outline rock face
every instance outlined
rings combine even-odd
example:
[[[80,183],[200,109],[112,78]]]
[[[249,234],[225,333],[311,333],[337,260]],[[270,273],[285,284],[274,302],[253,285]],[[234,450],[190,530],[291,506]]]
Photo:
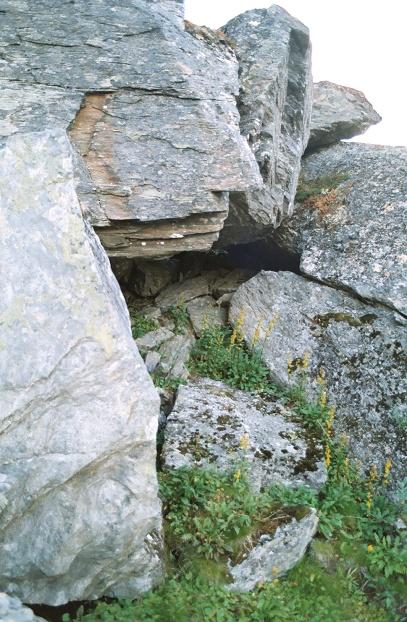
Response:
[[[83,158],[76,165],[81,182],[79,188],[82,208],[89,212],[105,247],[111,256],[140,257],[167,257],[183,250],[208,250],[217,238],[228,212],[228,190],[242,191],[262,184],[258,167],[245,139],[240,135],[235,97],[238,93],[237,61],[232,50],[214,35],[207,37],[185,31],[182,22],[183,5],[180,1],[148,2],[141,0],[82,0],[62,4],[40,0],[34,3],[21,2],[7,3],[2,12],[2,60],[0,66],[0,139],[21,130],[38,130],[51,125],[70,129],[72,140]]]
[[[310,137],[307,149],[310,150],[336,143],[342,139],[348,139],[363,133],[371,126],[380,122],[382,118],[373,108],[362,92],[326,81],[314,84],[313,91],[313,100]]]
[[[284,575],[300,561],[304,555],[308,546],[316,532],[319,521],[315,510],[311,509],[305,517],[298,521],[294,519],[286,525],[278,527],[273,537],[263,535],[258,545],[251,550],[244,561],[237,565],[229,568],[233,581],[229,587],[232,591],[247,592],[262,584],[266,581],[274,580]]]
[[[308,28],[274,4],[271,8],[248,11],[230,21],[224,28],[227,35],[235,43],[240,69],[239,111],[241,116],[240,126],[242,134],[246,136],[259,165],[263,180],[261,188],[231,194],[231,212],[222,235],[222,243],[251,240],[264,235],[264,230],[279,225],[283,217],[292,213],[297,182],[300,170],[301,158],[308,141],[312,93],[311,62],[311,50]]]
[[[14,136],[0,153],[0,179],[1,215],[0,266],[3,279],[0,306],[0,572],[0,588],[26,601],[58,605],[71,600],[94,599],[102,595],[133,596],[153,586],[161,576],[160,549],[161,520],[155,469],[155,444],[159,399],[132,338],[128,312],[106,256],[96,236],[83,220],[75,192],[69,143],[64,132],[56,131]]]
[[[292,486],[305,485],[319,488],[327,478],[322,459],[322,449],[306,436],[303,429],[295,422],[293,413],[277,400],[266,400],[239,390],[235,390],[222,383],[208,379],[203,379],[179,387],[176,402],[167,422],[162,458],[165,468],[174,468],[198,466],[206,467],[211,466],[224,471],[235,469],[239,460],[244,458],[248,465],[250,483],[256,491],[273,483],[279,483]]]
[[[281,247],[301,256],[300,270],[308,276],[336,287],[352,291],[363,299],[382,303],[407,316],[407,149],[354,143],[342,143],[308,156],[304,160],[300,187],[305,184],[312,189],[313,184],[322,188],[322,194],[311,196],[297,207],[295,215],[276,231],[274,238]],[[343,179],[339,184],[334,179]]]
[[[42,618],[36,617],[30,608],[24,606],[17,598],[11,597],[4,593],[0,593],[0,618],[1,622],[45,622]]]
[[[315,396],[322,390],[316,379],[322,368],[325,372],[327,389],[330,400],[336,407],[336,431],[348,436],[354,454],[364,467],[375,463],[380,471],[389,456],[393,461],[393,473],[395,477],[405,477],[407,463],[405,418],[407,414],[405,402],[407,383],[405,372],[407,361],[407,326],[400,316],[384,307],[367,305],[345,293],[313,282],[291,273],[262,272],[239,288],[232,300],[230,315],[233,322],[243,313],[243,333],[250,344],[259,321],[264,359],[276,383],[286,386],[299,382],[296,373],[289,373],[288,362],[292,370],[307,352],[310,360],[307,379],[309,393]],[[271,316],[276,319],[274,330],[269,338],[264,341],[264,331]]]

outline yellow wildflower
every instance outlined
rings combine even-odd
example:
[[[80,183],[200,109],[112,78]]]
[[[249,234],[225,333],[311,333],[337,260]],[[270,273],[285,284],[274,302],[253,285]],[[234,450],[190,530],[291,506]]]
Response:
[[[246,314],[244,310],[242,309],[239,313],[239,314],[235,323],[233,332],[230,341],[230,348],[232,348],[234,344],[235,344],[237,340],[238,342],[243,341],[242,327],[245,319]]]
[[[384,468],[383,480],[383,484],[386,485],[388,485],[389,481],[389,477],[392,466],[392,462],[390,458],[389,457],[386,461]]]
[[[246,431],[240,439],[239,445],[241,449],[246,451],[249,448],[250,444],[250,440],[249,436]]]
[[[253,336],[251,344],[252,348],[253,347],[256,345],[260,338],[261,328],[264,321],[262,317],[257,323]]]
[[[368,554],[369,553],[373,552],[375,547],[373,546],[375,545],[370,544],[367,547]]]
[[[292,359],[290,357],[287,362],[287,371],[289,375],[295,371],[295,365]]]
[[[328,397],[327,395],[327,391],[324,389],[323,389],[320,394],[319,400],[320,406],[324,408],[327,404]]]
[[[241,478],[241,470],[239,469],[235,472],[234,477],[235,481],[239,481]]]
[[[372,505],[372,500],[373,496],[371,491],[369,491],[367,495],[366,505],[369,510],[371,509]]]
[[[270,335],[274,329],[276,325],[279,318],[279,314],[278,311],[274,313],[267,326],[267,328],[265,332],[265,339],[267,339]]]
[[[319,385],[323,387],[326,383],[325,376],[325,372],[324,368],[321,367],[318,372],[318,374],[316,380]]]
[[[304,370],[308,369],[310,360],[310,356],[308,352],[305,352],[302,359],[302,365],[301,365]]]
[[[327,432],[328,435],[331,436],[333,431],[333,424],[335,413],[335,407],[333,406],[329,409],[328,414],[328,416],[326,424]]]
[[[374,465],[370,468],[369,477],[370,481],[372,482],[376,481],[378,476],[377,471],[377,469],[375,465]]]
[[[331,463],[331,450],[329,445],[327,445],[325,449],[325,463],[327,468],[329,468]]]

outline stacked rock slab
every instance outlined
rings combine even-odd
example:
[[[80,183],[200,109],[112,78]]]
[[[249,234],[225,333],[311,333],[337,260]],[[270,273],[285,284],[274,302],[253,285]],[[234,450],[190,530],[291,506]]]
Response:
[[[301,164],[301,158],[308,141],[312,99],[311,48],[308,29],[279,6],[274,5],[267,9],[258,9],[246,12],[230,21],[224,28],[225,33],[235,43],[240,69],[239,111],[241,116],[240,127],[257,159],[263,180],[261,188],[231,194],[231,205],[230,214],[221,237],[221,244],[245,242],[264,236],[265,232],[279,225],[282,219],[292,213],[297,182]]]
[[[274,234],[274,239],[279,246],[300,257],[300,268],[302,272],[312,278],[338,288],[352,291],[358,296],[366,300],[383,304],[407,317],[407,148],[352,143],[341,143],[305,157],[303,163],[301,186],[307,187],[311,195],[303,202],[297,204],[294,216],[283,224]]]
[[[166,257],[184,250],[208,250],[217,238],[228,212],[228,191],[243,191],[261,184],[258,167],[245,139],[240,135],[235,97],[238,93],[238,66],[234,54],[223,41],[185,32],[182,19],[183,7],[180,1],[148,2],[141,0],[82,0],[64,3],[39,0],[26,2],[6,3],[2,16],[0,79],[0,139],[19,131],[38,130],[51,125],[70,129],[72,140],[84,160],[76,165],[81,181],[79,188],[82,209],[90,212],[92,222],[110,256],[145,257]]]
[[[307,148],[308,151],[335,143],[342,139],[348,139],[363,133],[371,126],[380,122],[381,118],[362,92],[327,81],[323,81],[314,84],[310,137]]]
[[[155,469],[155,442],[159,405],[159,398],[132,338],[127,308],[105,253],[93,231],[84,223],[75,192],[69,141],[62,130],[13,136],[0,153],[0,218],[2,233],[0,241],[1,296],[0,301],[0,588],[24,601],[57,605],[73,600],[93,599],[105,594],[129,598],[153,586],[161,576],[160,546],[161,516]]]
[[[304,354],[309,361],[305,384],[310,396],[317,398],[321,391],[321,378],[324,373],[329,400],[336,408],[335,428],[338,434],[345,434],[355,457],[360,461],[363,469],[375,464],[380,474],[387,459],[392,459],[394,479],[403,479],[407,471],[406,403],[407,383],[405,372],[407,365],[407,326],[401,315],[383,306],[366,304],[345,292],[308,280],[301,276],[287,272],[261,272],[239,288],[232,300],[230,315],[232,321],[244,318],[242,329],[248,343],[252,342],[255,332],[261,333],[259,340],[265,361],[275,382],[287,387],[298,383],[301,377],[293,369],[303,369]],[[265,335],[269,318],[274,318],[275,329],[266,340]]]

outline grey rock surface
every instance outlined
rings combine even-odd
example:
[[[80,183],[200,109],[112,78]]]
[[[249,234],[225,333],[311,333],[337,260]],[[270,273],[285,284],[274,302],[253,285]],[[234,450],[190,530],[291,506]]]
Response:
[[[135,265],[133,290],[138,296],[145,297],[152,297],[156,295],[167,286],[177,279],[177,266],[173,260],[166,260],[164,261],[138,261]]]
[[[174,337],[174,333],[166,327],[161,327],[153,331],[149,332],[142,337],[136,339],[136,343],[139,350],[141,354],[145,354],[150,351],[154,350],[158,348],[166,341]]]
[[[294,414],[278,400],[264,400],[258,396],[234,389],[222,383],[208,379],[201,379],[179,387],[175,405],[168,418],[162,455],[164,468],[174,468],[198,466],[211,466],[223,471],[234,470],[243,457],[248,465],[248,475],[251,484],[256,491],[275,482],[291,486],[305,485],[319,489],[327,477],[322,458],[322,448],[306,435],[303,429],[294,419]]]
[[[207,250],[217,238],[228,211],[228,191],[260,186],[261,179],[256,162],[245,139],[240,135],[235,97],[238,92],[237,62],[232,50],[215,36],[199,37],[184,30],[182,18],[183,3],[175,0],[148,2],[144,0],[83,0],[61,3],[51,0],[3,4],[0,112],[0,137],[22,130],[38,130],[50,125],[69,127],[72,140],[82,157],[78,158],[79,192],[83,210],[89,212],[109,255],[117,257],[167,257],[183,250]]]
[[[405,373],[407,366],[407,323],[396,313],[384,307],[368,305],[344,292],[314,282],[289,272],[262,272],[239,288],[233,298],[230,310],[230,319],[234,322],[238,317],[243,318],[242,330],[249,344],[260,323],[260,340],[264,358],[275,382],[283,386],[295,385],[298,381],[298,375],[288,371],[288,362],[295,367],[307,352],[309,359],[306,386],[310,396],[317,397],[322,389],[316,380],[322,368],[325,374],[327,391],[331,403],[336,406],[335,427],[338,434],[345,434],[349,439],[351,450],[366,468],[375,463],[380,473],[387,458],[392,456],[394,477],[404,478],[407,468],[406,431],[399,423],[400,419],[407,416],[405,397],[407,393],[407,381]],[[269,318],[274,318],[275,324],[273,332],[265,340],[265,331]]]
[[[382,303],[407,316],[407,149],[402,147],[391,147],[352,143],[342,143],[308,156],[303,161],[302,177],[306,183],[326,179],[327,187],[325,195],[310,198],[302,204],[297,206],[297,212],[275,234],[274,238],[280,246],[299,255],[301,259],[300,270],[308,276],[336,287],[352,291],[363,299]],[[344,179],[337,188],[329,190],[329,178],[341,174]]]
[[[338,142],[342,139],[349,139],[363,133],[371,126],[380,122],[381,118],[362,92],[327,81],[323,81],[313,84],[313,100],[310,136],[307,149],[311,150]]]
[[[169,286],[162,291],[155,300],[155,304],[159,307],[165,310],[173,306],[182,305],[201,296],[208,296],[210,292],[210,279],[207,274],[204,274],[199,276],[187,279]]]
[[[193,300],[187,304],[187,309],[195,335],[199,337],[204,329],[215,326],[225,326],[227,319],[227,313],[224,307],[217,305],[213,297],[209,296],[204,296]]]
[[[0,622],[45,622],[42,618],[35,616],[32,610],[24,606],[19,599],[10,596],[4,593],[0,592]]]
[[[158,366],[157,371],[166,377],[184,380],[188,379],[190,374],[187,366],[195,340],[194,336],[186,333],[181,335],[177,335],[162,344],[159,349],[159,353],[161,358]]]
[[[83,220],[74,186],[71,149],[64,131],[54,131],[12,136],[0,154],[1,237],[0,242],[1,303],[0,307],[0,493],[5,500],[0,513],[0,589],[26,601],[57,605],[73,600],[95,599],[104,594],[130,597],[152,587],[161,577],[160,545],[161,519],[155,468],[155,440],[160,400],[131,336],[128,311],[106,255],[93,231]]]
[[[302,559],[316,532],[319,520],[315,510],[311,509],[305,517],[298,521],[294,519],[285,525],[278,527],[273,537],[263,537],[260,542],[248,554],[245,560],[239,564],[230,567],[229,571],[233,578],[234,582],[227,587],[233,591],[248,592],[267,581],[272,581],[284,575]]]
[[[297,182],[300,170],[302,155],[308,141],[312,99],[311,50],[308,29],[279,6],[274,5],[267,9],[257,9],[243,13],[230,21],[224,28],[225,33],[235,42],[240,69],[239,111],[241,116],[240,127],[257,159],[263,180],[262,188],[232,193],[230,215],[221,238],[222,244],[238,241],[248,241],[264,236],[264,231],[279,225],[283,217],[292,213]]]

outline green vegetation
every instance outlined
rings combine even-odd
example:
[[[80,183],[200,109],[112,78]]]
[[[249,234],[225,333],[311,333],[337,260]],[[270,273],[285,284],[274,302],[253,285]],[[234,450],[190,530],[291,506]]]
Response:
[[[317,402],[310,403],[305,392],[308,356],[289,362],[288,370],[298,381],[293,389],[284,391],[272,385],[262,360],[258,340],[254,338],[251,350],[244,344],[238,319],[235,329],[214,327],[205,329],[192,354],[190,368],[193,373],[224,381],[233,387],[277,396],[283,399],[322,447],[328,474],[327,484],[318,492],[302,487],[295,489],[275,485],[257,495],[252,492],[246,480],[243,444],[233,472],[225,473],[202,469],[183,469],[160,473],[160,489],[163,502],[167,551],[167,579],[162,585],[136,601],[102,602],[92,611],[77,618],[89,622],[234,622],[238,620],[244,622],[402,622],[407,620],[407,546],[396,526],[399,519],[407,521],[407,482],[401,485],[391,501],[387,493],[391,474],[391,459],[387,461],[382,473],[366,464],[363,472],[348,457],[348,440],[344,437],[337,439],[333,434],[335,410],[329,403],[323,370],[319,374],[320,393]],[[319,530],[311,553],[284,578],[260,586],[250,594],[228,592],[227,559],[238,560],[243,550],[262,533],[272,533],[281,520],[289,516],[301,516],[307,506],[316,508],[320,517]],[[168,382],[161,378],[156,383]]]
[[[314,180],[306,181],[304,179],[300,179],[297,189],[295,200],[298,202],[302,202],[311,197],[326,194],[336,188],[341,183],[347,180],[349,176],[344,173],[333,173],[333,174],[319,178]]]
[[[152,377],[155,386],[159,388],[168,389],[174,391],[176,391],[181,384],[185,384],[186,382],[184,379],[171,376],[170,375],[166,375],[160,372],[155,372]]]
[[[155,320],[144,315],[133,308],[129,308],[131,324],[133,338],[137,339],[142,337],[149,332],[158,329],[158,324]]]
[[[190,324],[188,311],[185,304],[180,301],[175,305],[171,306],[167,311],[167,315],[173,320],[175,326],[174,331],[177,334],[181,334],[188,328]]]

